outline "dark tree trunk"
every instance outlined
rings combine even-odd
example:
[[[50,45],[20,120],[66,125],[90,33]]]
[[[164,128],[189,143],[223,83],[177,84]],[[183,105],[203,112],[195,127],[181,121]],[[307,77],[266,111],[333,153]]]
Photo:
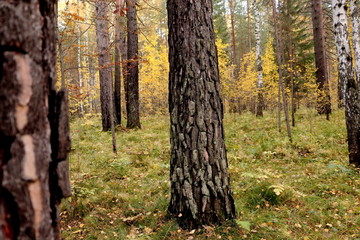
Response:
[[[127,128],[141,128],[140,120],[139,99],[139,73],[138,42],[138,34],[137,19],[136,4],[137,0],[127,0],[127,27],[128,31],[127,48],[127,58],[128,56],[127,65],[127,71],[125,85],[126,83],[125,92],[126,101],[127,119]]]
[[[171,160],[170,164],[171,196],[170,204],[168,209],[170,213],[177,217],[180,226],[187,229],[198,228],[203,225],[220,224],[227,219],[233,219],[235,215],[235,207],[230,188],[230,183],[228,171],[228,165],[224,140],[223,117],[223,106],[219,91],[220,87],[219,78],[218,62],[212,18],[212,2],[207,0],[168,0],[167,5],[168,12],[170,77],[169,88],[169,108],[171,119]]]
[[[312,11],[313,33],[314,43],[315,57],[316,71],[317,95],[317,110],[319,114],[326,114],[328,120],[331,111],[331,105],[329,89],[327,68],[326,59],[325,43],[324,28],[323,23],[324,25],[322,2],[322,0],[312,0]]]
[[[62,198],[70,195],[70,185],[68,175],[68,167],[66,159],[70,146],[67,102],[67,98],[63,91],[55,92],[56,69],[56,21],[55,14],[57,1],[44,0],[42,1],[0,1],[0,142],[0,239],[4,240],[21,239],[60,239],[57,208]]]
[[[109,48],[110,44],[108,30],[108,6],[107,2],[101,0],[97,0],[96,3],[96,16],[97,14],[96,23],[97,47],[98,49],[98,58],[100,81],[100,99],[101,105],[102,125],[103,131],[109,131],[111,128],[111,117],[113,113],[111,110],[113,105],[112,100],[112,85],[111,74],[110,61]]]
[[[122,6],[120,6],[119,2],[117,2],[115,20],[115,50],[114,57],[115,63],[114,84],[115,91],[114,92],[114,104],[115,122],[117,125],[121,125],[121,57],[121,49],[120,51],[121,39],[122,39],[121,34],[124,31],[121,31],[121,27],[122,27],[120,23],[122,17],[120,15],[120,11],[121,13]]]

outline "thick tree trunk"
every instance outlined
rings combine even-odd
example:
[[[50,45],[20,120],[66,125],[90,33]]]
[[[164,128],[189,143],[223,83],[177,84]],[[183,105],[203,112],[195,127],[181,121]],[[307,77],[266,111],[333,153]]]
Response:
[[[204,225],[219,224],[235,217],[235,208],[231,192],[224,136],[223,121],[223,107],[219,91],[220,89],[218,63],[212,17],[212,2],[207,0],[169,0],[167,4],[169,33],[169,59],[170,65],[169,108],[171,119],[171,160],[170,164],[171,196],[170,204],[168,209],[170,213],[177,217],[180,226],[189,229],[198,228]]]
[[[256,116],[258,117],[262,117],[263,115],[264,102],[263,93],[263,77],[262,68],[261,49],[261,45],[260,20],[260,14],[258,6],[259,2],[257,0],[253,0],[253,4],[255,20],[255,45],[256,63],[258,75],[257,90],[258,94],[257,99]]]
[[[346,0],[332,0],[333,16],[335,37],[338,59],[338,69],[340,82],[344,83],[343,90],[344,88],[345,112],[348,140],[349,158],[349,162],[354,164],[360,167],[360,112],[358,87],[354,76],[352,62],[352,58],[349,39],[348,29]]]
[[[55,14],[57,1],[45,0],[41,1],[0,1],[0,18],[7,20],[1,21],[0,28],[0,172],[0,239],[4,240],[21,239],[60,239],[57,208],[62,198],[70,195],[70,186],[68,174],[67,156],[70,146],[67,102],[67,98],[64,92],[55,92],[56,69],[56,21]]]
[[[315,59],[316,69],[317,97],[317,110],[319,114],[326,114],[328,120],[331,112],[331,105],[329,88],[329,84],[327,70],[326,59],[325,40],[323,11],[322,4],[322,0],[312,0],[312,11],[313,33],[314,41]]]
[[[102,0],[96,0],[96,13],[97,17],[95,21],[96,21],[96,33],[97,37],[98,59],[99,68],[100,84],[100,99],[101,105],[102,125],[103,131],[109,131],[111,128],[111,117],[113,116],[112,107],[113,104],[112,99],[112,86],[110,62],[109,47],[110,45],[108,29],[108,3]]]
[[[107,131],[111,130],[112,136],[113,151],[116,153],[116,143],[114,123],[113,98],[112,76],[111,72],[110,59],[109,48],[110,44],[109,40],[108,25],[107,19],[108,17],[108,2],[101,0],[96,0],[96,12],[97,16],[96,21],[96,30],[97,36],[98,56],[99,69],[100,83],[100,95],[101,103],[102,123],[103,131]]]
[[[126,100],[127,120],[127,128],[141,128],[140,120],[139,99],[139,67],[138,44],[138,38],[137,15],[136,4],[137,0],[127,0],[127,27],[128,31],[127,48],[127,72],[125,84],[126,84],[125,91]]]

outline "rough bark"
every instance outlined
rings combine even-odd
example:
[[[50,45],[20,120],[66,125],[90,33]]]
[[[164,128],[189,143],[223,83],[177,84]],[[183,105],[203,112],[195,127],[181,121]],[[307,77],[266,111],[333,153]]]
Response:
[[[101,0],[97,0],[96,5],[96,11],[97,15],[96,22],[97,44],[98,48],[98,58],[100,81],[100,95],[101,103],[102,123],[103,131],[107,131],[111,130],[112,136],[113,153],[117,153],[116,144],[115,129],[114,125],[113,96],[113,92],[109,49],[110,43],[109,38],[107,17],[108,13],[108,2]]]
[[[261,48],[261,44],[260,40],[261,36],[260,27],[260,14],[258,6],[259,2],[257,0],[253,0],[253,4],[255,21],[255,45],[256,63],[256,67],[258,74],[257,90],[258,94],[257,98],[256,115],[258,117],[262,117],[263,115],[264,102],[263,93],[263,76],[262,69]]]
[[[219,78],[218,62],[212,18],[212,3],[208,0],[169,0],[167,4],[169,33],[169,60],[170,64],[169,87],[169,107],[171,122],[171,158],[170,163],[171,197],[170,204],[168,209],[170,213],[177,217],[180,226],[187,229],[198,228],[203,225],[220,224],[227,219],[235,218],[235,209],[230,187],[226,150],[224,140],[223,117],[223,106],[219,91],[220,87]]]
[[[346,0],[332,0],[332,5],[334,26],[335,40],[337,50],[339,78],[340,82],[344,83],[343,90],[344,88],[345,115],[347,131],[349,156],[349,162],[354,164],[360,167],[360,121],[360,111],[358,87],[354,75],[352,61],[348,28]]]
[[[128,32],[127,37],[127,72],[125,84],[126,84],[125,91],[126,102],[127,118],[127,128],[141,128],[140,120],[139,99],[139,67],[138,44],[138,38],[137,15],[136,4],[137,0],[127,0],[127,26]]]
[[[101,105],[102,125],[103,131],[109,131],[111,128],[111,119],[114,113],[111,111],[113,103],[112,100],[112,84],[110,62],[109,47],[110,45],[108,29],[108,4],[106,1],[98,0],[96,2],[96,28],[98,55],[99,72],[100,80],[100,101]]]
[[[326,114],[328,120],[331,112],[331,105],[329,87],[328,75],[327,71],[325,42],[324,21],[323,15],[322,0],[312,0],[312,13],[313,31],[314,45],[316,70],[317,96],[317,110],[319,114]]]
[[[60,239],[57,207],[61,199],[70,195],[70,187],[66,157],[70,147],[67,98],[63,91],[56,92],[54,86],[56,78],[56,21],[55,14],[57,1],[50,0],[34,1],[0,1],[0,142],[0,239],[4,240],[17,239]]]

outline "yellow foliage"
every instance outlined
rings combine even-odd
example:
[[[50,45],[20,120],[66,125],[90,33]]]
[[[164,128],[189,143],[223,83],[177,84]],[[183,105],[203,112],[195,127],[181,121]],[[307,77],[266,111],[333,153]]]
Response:
[[[264,80],[263,93],[264,99],[266,103],[273,107],[276,105],[277,99],[278,98],[274,97],[278,95],[278,83],[279,81],[278,66],[276,62],[275,52],[272,44],[274,39],[270,38],[267,42],[264,56],[262,56],[263,64],[262,62],[263,70],[263,82]]]
[[[141,100],[141,105],[142,111],[152,114],[159,113],[163,113],[167,111],[168,87],[168,74],[169,70],[168,57],[168,49],[166,44],[158,44],[156,36],[151,36],[144,43],[142,51],[142,61],[140,65],[140,73],[139,92]]]
[[[254,51],[252,51],[246,54],[245,54],[241,61],[239,74],[239,78],[235,85],[234,85],[232,93],[234,94],[233,97],[240,97],[242,105],[243,104],[250,104],[250,103],[255,101],[257,93],[257,74],[258,74],[255,68],[256,59]]]

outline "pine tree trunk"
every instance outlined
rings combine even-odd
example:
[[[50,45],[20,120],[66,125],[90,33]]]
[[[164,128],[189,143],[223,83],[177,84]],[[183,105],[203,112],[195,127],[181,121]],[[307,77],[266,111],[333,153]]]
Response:
[[[0,1],[0,18],[7,21],[1,21],[0,28],[0,171],[0,239],[4,240],[21,239],[60,239],[57,208],[62,198],[71,195],[68,171],[67,154],[70,148],[68,117],[67,98],[63,91],[55,92],[56,68],[56,19],[55,14],[57,1],[44,0],[42,1]]]
[[[328,120],[331,112],[331,104],[330,97],[328,76],[327,71],[326,60],[325,39],[323,11],[322,4],[322,0],[312,0],[312,12],[313,32],[314,42],[315,58],[316,70],[317,96],[317,110],[319,114],[326,114]]]
[[[264,102],[263,93],[263,76],[262,69],[261,48],[261,44],[260,40],[261,36],[260,29],[260,14],[257,0],[253,0],[254,11],[255,23],[255,43],[256,63],[258,75],[257,90],[258,94],[257,99],[256,116],[258,117],[262,117],[263,115]]]
[[[277,9],[276,4],[276,0],[273,0],[272,5],[273,3],[273,13],[274,23],[275,33],[276,45],[277,59],[279,67],[279,96],[281,91],[281,95],[283,102],[283,108],[285,117],[285,121],[287,130],[287,134],[290,142],[292,142],[292,136],[290,124],[288,107],[286,94],[285,89],[283,75],[284,77],[284,47],[282,31],[279,27]],[[279,112],[279,116],[280,118],[280,114]]]
[[[203,225],[218,224],[235,217],[235,208],[231,192],[224,136],[223,121],[223,107],[219,91],[220,89],[218,63],[213,24],[212,19],[212,2],[207,0],[169,0],[167,4],[169,33],[169,59],[170,65],[169,108],[171,119],[171,159],[170,163],[171,197],[170,204],[168,209],[170,213],[177,217],[180,226],[189,229],[202,227]]]
[[[117,0],[115,19],[114,17],[115,25],[115,50],[114,57],[115,63],[114,84],[115,91],[114,92],[114,102],[115,123],[119,125],[121,125],[121,57],[121,49],[120,51],[121,39],[122,39],[121,34],[122,33],[121,28],[120,22],[122,17],[120,15],[121,9],[122,11],[123,6],[120,6],[119,0],[118,2]]]
[[[128,31],[127,48],[127,69],[125,94],[126,98],[127,122],[127,128],[141,128],[140,120],[139,99],[139,67],[138,44],[138,38],[137,15],[136,4],[137,0],[127,0],[127,27]]]
[[[100,81],[100,101],[101,105],[102,125],[103,131],[109,131],[111,128],[111,117],[113,116],[113,112],[111,111],[113,103],[112,100],[112,88],[111,71],[110,64],[109,45],[110,47],[108,28],[108,3],[102,0],[96,0],[96,13],[97,17],[95,21],[96,21],[96,32],[97,38],[98,58]]]
[[[337,48],[338,62],[339,79],[341,83],[344,83],[343,90],[344,88],[345,115],[348,139],[349,158],[349,162],[354,164],[360,167],[360,118],[359,116],[360,112],[358,87],[354,75],[353,71],[351,50],[350,47],[347,17],[347,12],[346,0],[332,0],[334,28],[336,48]]]

